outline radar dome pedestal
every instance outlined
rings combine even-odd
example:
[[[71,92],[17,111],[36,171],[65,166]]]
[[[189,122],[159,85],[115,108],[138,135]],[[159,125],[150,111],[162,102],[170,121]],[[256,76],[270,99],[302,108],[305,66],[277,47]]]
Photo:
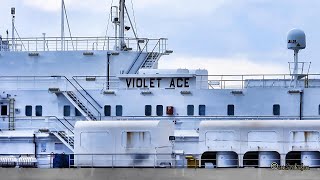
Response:
[[[306,36],[304,32],[302,30],[298,29],[293,29],[289,31],[287,37],[287,48],[289,49],[296,50],[305,49],[306,47]]]
[[[300,75],[298,71],[299,69],[298,54],[301,49],[305,49],[306,47],[306,36],[304,32],[302,30],[298,29],[293,29],[289,31],[287,37],[287,48],[293,50],[294,50],[294,67],[292,75],[294,77],[295,85],[296,87],[298,83],[298,80],[302,77],[304,77]]]

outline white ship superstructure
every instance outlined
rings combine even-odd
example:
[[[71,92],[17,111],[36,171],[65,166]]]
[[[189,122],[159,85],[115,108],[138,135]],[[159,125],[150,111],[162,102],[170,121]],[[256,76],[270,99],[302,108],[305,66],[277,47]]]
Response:
[[[0,165],[4,167],[37,167],[41,168],[64,167],[224,167],[269,167],[274,161],[280,165],[302,163],[311,167],[319,167],[320,97],[320,79],[318,74],[308,74],[310,64],[298,61],[298,52],[306,47],[305,36],[302,31],[295,29],[288,34],[288,48],[294,50],[294,60],[292,71],[288,74],[248,75],[209,75],[205,69],[180,69],[172,70],[158,69],[158,62],[162,56],[174,53],[167,46],[167,39],[129,38],[124,36],[124,31],[131,29],[123,23],[126,12],[125,0],[121,0],[119,6],[112,7],[112,21],[115,27],[115,37],[65,37],[63,24],[60,37],[16,38],[13,33],[12,38],[2,38],[0,42],[0,92],[1,100],[0,110],[2,120],[0,124]]]

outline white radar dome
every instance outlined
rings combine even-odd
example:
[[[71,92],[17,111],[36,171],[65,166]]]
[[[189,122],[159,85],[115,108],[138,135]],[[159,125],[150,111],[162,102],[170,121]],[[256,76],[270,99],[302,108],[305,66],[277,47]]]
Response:
[[[289,49],[296,50],[305,49],[306,45],[306,36],[304,32],[302,30],[298,29],[293,29],[289,31],[287,37],[287,48]]]

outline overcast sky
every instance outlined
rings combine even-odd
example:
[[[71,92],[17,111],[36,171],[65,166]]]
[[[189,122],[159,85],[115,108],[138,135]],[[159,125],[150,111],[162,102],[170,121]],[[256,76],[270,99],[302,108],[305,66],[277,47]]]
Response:
[[[210,74],[239,74],[276,73],[289,73],[288,62],[293,60],[293,52],[286,49],[286,35],[289,30],[295,27],[303,29],[307,36],[307,49],[300,53],[300,61],[312,61],[311,73],[320,73],[320,55],[317,51],[320,40],[320,26],[318,22],[320,17],[320,0],[314,0],[183,0],[132,0],[138,33],[140,37],[147,37],[154,38],[165,37],[169,38],[169,48],[173,50],[174,54],[163,57],[159,64],[160,68],[188,68],[192,69],[203,68],[208,69]],[[0,13],[0,34],[4,36],[6,29],[10,30],[11,22],[10,10],[12,6],[16,7],[16,25],[20,36],[25,37],[41,36],[44,31],[49,36],[59,36],[60,30],[60,6],[61,0],[1,0]],[[105,36],[112,0],[65,0],[73,36]],[[132,15],[132,7],[131,0],[126,0],[128,9]],[[109,22],[108,35],[113,37],[113,28]],[[117,5],[119,0],[113,0],[113,5]]]

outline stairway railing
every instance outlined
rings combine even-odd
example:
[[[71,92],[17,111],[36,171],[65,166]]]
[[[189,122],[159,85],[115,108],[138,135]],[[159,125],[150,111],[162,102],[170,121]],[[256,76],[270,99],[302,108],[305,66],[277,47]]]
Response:
[[[160,47],[161,47],[160,44],[160,39],[159,39],[154,47],[151,52],[149,52],[143,62],[140,66],[139,69],[144,66],[144,65],[147,61],[150,54],[151,54],[152,59],[154,57],[154,53],[156,52],[154,52],[157,46],[158,47],[159,45],[159,52],[156,53],[160,53],[158,55],[159,57],[161,52]]]
[[[91,106],[98,114],[99,120],[101,120],[101,114],[100,112],[83,94],[66,76],[50,76],[53,77],[62,77],[66,79],[74,88]],[[85,88],[82,88],[91,99],[97,103],[95,99],[90,95],[89,94],[86,90],[83,89]],[[102,108],[101,105],[98,104],[100,108]]]
[[[51,116],[53,117],[61,123],[59,124],[61,124],[69,131],[73,134],[75,133],[73,131],[74,127],[67,119],[63,118],[71,127],[72,129],[69,128],[66,124],[62,122],[62,120],[55,116]]]
[[[102,107],[88,92],[82,87],[84,86],[80,86],[82,85],[73,77],[72,78],[76,83],[86,94],[87,95],[94,101],[92,102],[95,102],[101,109]]]
[[[139,53],[136,58],[131,65],[127,71],[127,75],[129,73],[139,58],[144,50],[145,48],[146,50],[147,45],[148,47],[149,39],[147,39],[147,41],[144,47],[143,48],[143,49],[140,50]],[[142,65],[144,63],[143,61]],[[141,68],[141,65],[140,66]]]

